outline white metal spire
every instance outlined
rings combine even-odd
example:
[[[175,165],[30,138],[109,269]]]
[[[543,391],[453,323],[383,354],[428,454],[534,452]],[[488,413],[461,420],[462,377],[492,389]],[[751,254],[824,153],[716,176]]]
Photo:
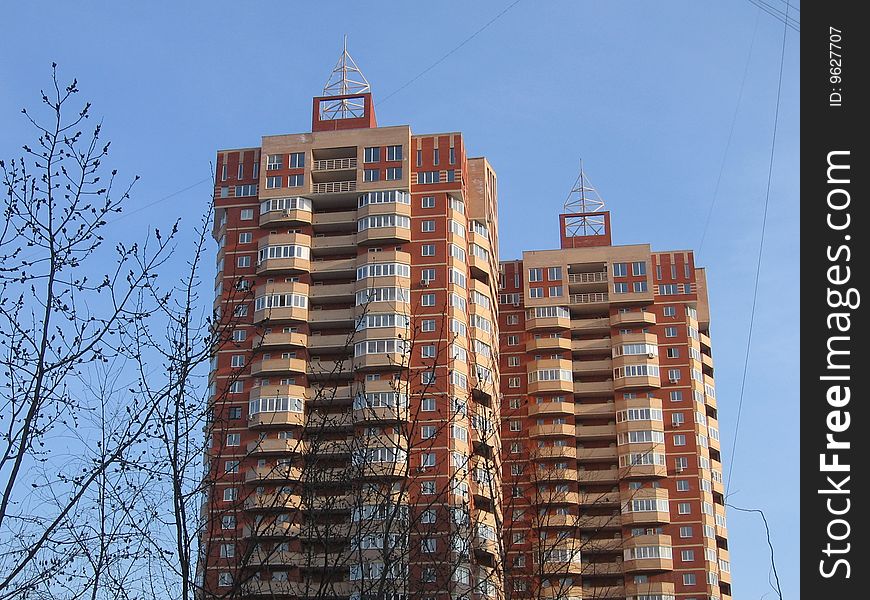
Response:
[[[569,194],[564,203],[564,212],[579,216],[571,219],[571,236],[601,235],[605,229],[605,220],[603,215],[581,216],[604,211],[605,203],[584,172],[581,158],[579,174]]]
[[[347,50],[347,37],[345,34],[342,54],[332,71],[323,89],[323,96],[340,96],[367,93],[371,91],[369,83]],[[337,119],[364,116],[363,105],[361,101],[353,99],[343,99],[333,102],[329,102],[327,107],[323,107],[322,118]]]

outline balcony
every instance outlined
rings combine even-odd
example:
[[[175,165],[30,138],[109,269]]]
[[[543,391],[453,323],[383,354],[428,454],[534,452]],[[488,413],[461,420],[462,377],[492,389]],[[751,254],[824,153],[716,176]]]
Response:
[[[538,459],[558,459],[562,458],[566,459],[575,460],[577,455],[576,446],[572,443],[571,445],[561,446],[546,446],[542,448],[533,448],[531,458]]]
[[[408,422],[410,419],[410,412],[407,405],[400,407],[390,407],[386,406],[355,409],[353,412],[353,421],[358,424],[373,423],[402,422]]]
[[[310,406],[335,406],[350,403],[353,397],[350,386],[337,386],[335,381],[328,385],[312,385],[307,397],[306,404]]]
[[[675,593],[675,584],[671,582],[657,581],[648,581],[641,584],[629,583],[626,586],[625,592],[628,596],[649,595],[660,595],[673,597]]]
[[[268,427],[272,426],[279,427],[301,426],[304,418],[303,413],[290,411],[281,411],[279,412],[261,412],[249,416],[248,424],[249,428]]]
[[[280,455],[295,454],[304,454],[306,449],[305,441],[296,439],[281,439],[269,438],[250,442],[247,446],[247,450],[249,454],[256,455],[276,454]]]
[[[589,554],[610,554],[618,552],[622,555],[622,544],[623,540],[621,536],[615,537],[604,537],[588,539],[582,542],[581,548],[584,553]],[[594,529],[599,532],[602,528],[615,529],[614,523],[619,523],[619,515],[613,515],[611,516],[587,517],[588,522],[580,525],[581,529]],[[601,526],[597,525],[593,527],[593,523],[598,523],[600,519]]]
[[[312,326],[323,328],[349,328],[354,326],[356,322],[353,308],[324,309],[315,309],[309,310],[308,315],[309,321]],[[313,340],[314,336],[310,336],[308,340]]]
[[[529,436],[533,438],[542,437],[564,437],[569,436],[573,438],[575,434],[575,426],[572,424],[551,424],[549,425],[538,425],[532,426],[529,430]]]
[[[268,258],[258,262],[256,268],[257,275],[294,274],[310,272],[311,263],[309,259],[296,257],[293,258]]]
[[[348,429],[353,427],[353,421],[351,413],[335,413],[327,414],[310,412],[305,422],[306,431],[316,435],[316,432],[324,431]]]
[[[613,418],[616,413],[616,406],[614,402],[610,401],[609,402],[593,403],[575,403],[574,408],[575,416],[582,418],[587,417],[593,418],[608,417]]]
[[[312,379],[311,384],[315,389],[321,389],[327,393],[333,386],[346,385],[344,380],[351,379],[354,373],[351,359],[328,360],[320,359],[312,359],[309,363],[307,374]],[[342,380],[341,384],[338,380]]]
[[[581,375],[607,375],[612,373],[613,365],[612,361],[609,359],[605,359],[601,360],[574,360],[572,367],[573,373]]]
[[[320,304],[331,303],[350,303],[354,301],[355,287],[354,283],[318,283],[310,286],[309,291],[309,297],[312,302]]]
[[[302,358],[265,358],[270,355],[264,355],[264,359],[253,362],[251,366],[251,374],[254,376],[262,376],[277,375],[293,373],[306,373],[306,361]]]
[[[615,424],[599,425],[588,425],[578,424],[576,427],[576,435],[578,439],[589,440],[612,439],[616,437],[616,428]]]
[[[351,230],[355,233],[357,228],[357,214],[356,210],[343,211],[321,212],[316,213],[311,221],[315,232],[340,231],[347,233]]]
[[[656,325],[657,319],[655,314],[647,311],[638,310],[614,314],[610,318],[611,327],[636,326],[649,326]]]
[[[602,312],[606,310],[609,304],[609,298],[608,293],[598,292],[590,293],[571,294],[567,297],[571,306],[573,312],[585,313]]]
[[[593,284],[602,283],[607,284],[608,280],[608,275],[606,271],[601,271],[597,272],[577,273],[568,273],[568,283],[573,287],[574,285]]]
[[[611,515],[585,515],[580,518],[577,524],[581,529],[598,531],[609,530],[620,530],[622,525],[622,520],[620,514],[613,514]],[[617,550],[621,550],[621,539],[606,539],[602,540],[590,540],[598,543],[596,550],[602,552]],[[592,549],[587,549],[584,544],[583,551],[587,552]]]
[[[593,598],[597,600],[605,600],[626,598],[625,588],[622,586],[584,586],[583,588],[584,598]]]
[[[325,235],[319,235],[314,237],[311,243],[312,253],[321,256],[333,254],[348,254],[355,251],[357,243],[357,236],[355,232],[354,234],[336,235],[327,236]]]
[[[571,327],[572,331],[581,334],[592,334],[609,332],[611,327],[609,318],[605,317],[594,317],[592,318],[576,318],[571,320]]]
[[[621,562],[600,562],[596,563],[585,563],[582,574],[584,577],[593,576],[616,576],[621,577],[623,574],[623,566]]]
[[[281,209],[261,213],[259,217],[259,226],[264,228],[285,225],[311,224],[312,220],[312,214],[311,210],[292,209]]]
[[[574,396],[612,396],[614,391],[614,384],[613,380],[605,380],[607,381],[585,382],[574,382],[573,387]]]
[[[595,448],[578,448],[578,462],[616,462],[618,454],[617,449],[614,445],[613,447]]]
[[[317,194],[333,194],[355,192],[357,188],[357,183],[354,179],[353,181],[330,181],[312,184],[312,193]]]
[[[357,158],[336,158],[330,159],[314,160],[312,164],[312,171],[331,171],[356,170],[357,166]]]
[[[603,469],[582,469],[578,471],[578,481],[582,484],[600,484],[613,483],[619,480],[619,469],[615,466]]]
[[[617,491],[611,491],[609,492],[590,492],[582,493],[581,491],[579,505],[587,507],[593,507],[616,506],[620,505],[620,493]]]
[[[354,339],[351,334],[340,333],[342,334],[311,335],[308,339],[308,347],[312,353],[330,352],[331,353],[345,351],[352,351]],[[316,314],[324,311],[313,311],[309,314]]]
[[[270,331],[262,335],[255,335],[252,339],[252,347],[256,350],[270,350],[278,348],[290,347],[303,348],[308,345],[308,334],[296,332]]]
[[[644,511],[638,512],[630,511],[622,513],[622,520],[624,524],[646,524],[671,523],[670,510],[664,510],[662,511]],[[642,489],[632,491],[625,500],[628,505],[634,500],[646,500],[650,499],[663,500],[666,508],[669,497],[667,488],[640,488]]]
[[[244,505],[246,510],[259,511],[268,511],[285,512],[288,510],[297,510],[301,508],[301,496],[297,494],[293,494],[285,492],[254,494],[246,499]]]
[[[540,337],[529,339],[526,344],[526,352],[545,351],[570,351],[572,348],[572,339],[564,337]]]
[[[242,538],[278,538],[286,540],[297,536],[300,528],[298,523],[272,521],[269,523],[262,523],[254,527],[249,525],[244,527],[242,531]]]
[[[612,346],[611,338],[604,338],[579,340],[572,340],[572,352],[576,354],[595,354],[610,353]]]
[[[547,506],[559,504],[576,505],[579,500],[579,496],[578,492],[572,491],[555,491],[550,490],[546,491],[536,491],[533,500],[534,504]]]
[[[673,570],[673,562],[672,558],[666,557],[659,557],[657,558],[629,559],[624,561],[624,569],[626,573],[650,572],[667,571]],[[639,536],[633,536],[625,539],[624,546],[626,550],[639,547],[654,547],[671,548],[671,536],[667,535],[643,535]]]
[[[577,481],[577,470],[573,468],[558,469],[548,468],[539,468],[541,467],[535,469],[535,480],[538,482],[561,482],[568,481],[573,482]]]
[[[573,402],[544,402],[542,403],[532,403],[528,405],[528,415],[531,417],[539,417],[555,415],[569,415],[573,416],[575,412]]]
[[[274,465],[272,466],[258,467],[248,470],[245,479],[246,483],[267,482],[289,482],[300,481],[302,478],[302,467],[285,465]]]
[[[526,329],[530,331],[549,329],[569,329],[571,325],[571,320],[569,316],[537,317],[534,316],[534,308],[531,312],[532,316],[527,316],[526,323]]]
[[[310,265],[312,277],[319,279],[351,279],[356,277],[356,260],[352,258],[345,258],[343,259],[328,259],[311,261]]]

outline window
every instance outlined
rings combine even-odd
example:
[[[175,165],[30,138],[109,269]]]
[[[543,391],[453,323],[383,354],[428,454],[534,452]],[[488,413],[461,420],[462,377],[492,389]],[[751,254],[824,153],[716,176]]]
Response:
[[[674,402],[678,402],[683,400],[683,394],[682,390],[671,390],[669,393],[669,397],[670,401]]]
[[[235,186],[235,197],[244,197],[255,196],[257,193],[257,184],[247,184],[243,185]]]
[[[435,331],[435,324],[436,324],[435,320],[430,319],[422,320],[421,327],[421,332],[431,332]]]
[[[269,189],[281,188],[283,185],[283,176],[267,176],[266,181],[266,188]]]
[[[435,256],[435,244],[424,244],[421,248],[422,256]]]
[[[219,572],[218,583],[219,587],[229,587],[233,585],[232,573],[227,572]]]
[[[434,467],[436,463],[436,457],[435,453],[425,452],[421,454],[421,467]]]
[[[231,358],[231,367],[236,368],[243,367],[245,363],[245,355],[233,355]]]
[[[220,544],[220,558],[230,558],[234,557],[234,548],[235,548],[234,544]]]
[[[421,222],[421,228],[422,232],[435,232],[435,220],[425,220]]]
[[[521,427],[522,425],[521,421],[517,420],[513,420],[509,422],[509,430],[513,432],[517,432],[521,431]]]
[[[694,550],[681,550],[681,562],[694,562]]]
[[[301,187],[304,183],[304,176],[305,175],[301,174],[288,175],[288,187]]]
[[[364,182],[375,182],[379,180],[380,169],[364,169]]]
[[[238,500],[238,488],[224,488],[223,499],[226,502],[230,502]]]
[[[617,277],[627,276],[627,263],[613,263],[613,275]]]
[[[422,345],[421,350],[422,358],[434,358],[436,354],[436,349],[435,345]]]
[[[642,262],[632,262],[632,275],[637,276],[646,275],[646,263],[641,261]]]
[[[225,473],[230,474],[239,473],[240,461],[236,460],[232,460],[230,461],[226,461],[225,466]]]
[[[380,147],[365,147],[364,150],[364,163],[379,162],[380,160]]]
[[[545,288],[539,287],[529,287],[529,298],[542,298],[544,297],[543,293]]]
[[[696,585],[696,575],[692,573],[683,574],[683,586],[692,586]]]
[[[240,446],[240,437],[241,437],[239,433],[231,433],[226,435],[226,446],[231,447]]]
[[[685,446],[686,444],[686,436],[683,434],[675,434],[673,440],[674,446]]]
[[[455,148],[450,146],[449,151],[449,164],[453,165],[454,163],[455,165]]]
[[[434,398],[423,398],[421,404],[421,410],[427,412],[436,411],[436,402]]]
[[[276,154],[274,155],[269,155],[267,158],[267,170],[275,170],[283,168],[283,155]]]
[[[304,168],[305,159],[305,152],[297,152],[289,154],[289,168]]]
[[[543,281],[543,270],[540,268],[530,268],[529,271],[529,282],[538,282]]]
[[[690,491],[690,485],[689,480],[679,479],[676,483],[676,491]]]
[[[251,258],[248,254],[243,256],[237,256],[237,267],[242,268],[251,267]]]
[[[386,161],[399,161],[403,159],[402,146],[400,145],[392,145],[386,147]]]
[[[691,504],[687,502],[678,503],[678,514],[683,515],[691,514]]]
[[[633,283],[633,291],[636,293],[642,293],[647,292],[647,281],[637,281]]]
[[[249,208],[245,209],[242,209],[240,213],[240,220],[252,220],[254,215],[254,210]]]
[[[516,367],[520,365],[520,358],[517,356],[509,356],[508,359],[507,363],[509,367]]]
[[[252,233],[250,232],[244,232],[239,234],[239,244],[251,243],[252,241]]]
[[[518,377],[512,377],[508,378],[508,384],[509,388],[519,388],[520,386],[520,378]]]
[[[509,346],[518,345],[519,343],[519,337],[516,335],[511,335],[507,336],[507,343]]]
[[[663,316],[668,317],[675,317],[676,313],[676,307],[674,306],[667,306],[663,307]]]
[[[553,286],[549,287],[548,292],[549,297],[561,297],[563,294],[563,288],[560,286]]]
[[[672,338],[677,337],[677,328],[672,326],[669,326],[665,328],[665,337],[667,337]]]
[[[668,375],[669,381],[674,382],[678,382],[681,378],[681,373],[680,369],[668,369]]]
[[[436,522],[436,511],[433,509],[427,509],[422,512],[421,517],[421,523],[427,524],[431,524]]]
[[[421,495],[432,495],[436,493],[435,481],[422,481],[421,484]]]
[[[398,180],[402,178],[402,167],[392,167],[385,170],[385,180]]]
[[[417,184],[425,184],[440,183],[440,171],[419,171],[417,174]]]
[[[548,267],[548,281],[558,281],[562,280],[562,267]]]
[[[616,282],[618,283],[614,283],[614,293],[627,293],[628,291],[628,283],[622,282]]]
[[[227,165],[223,163],[221,173],[221,181],[226,181],[227,179]]]
[[[674,295],[680,293],[679,286],[678,284],[663,284],[659,286],[659,295]]]
[[[421,202],[422,208],[426,209],[435,208],[435,196],[423,196]]]
[[[667,348],[667,358],[679,358],[680,354],[679,352],[679,348]]]
[[[422,306],[435,306],[435,293],[426,293],[428,294],[423,294],[421,298],[421,302]]]
[[[431,425],[427,425],[421,427],[421,433],[422,439],[430,439],[434,437],[436,433],[436,427]]]
[[[243,393],[243,385],[244,385],[242,381],[235,381],[230,384],[229,391],[231,393]]]
[[[241,419],[242,415],[242,407],[230,407],[228,414],[228,418],[232,420],[236,420]]]
[[[519,316],[515,314],[513,315],[507,315],[506,320],[506,324],[509,325],[515,325],[519,323]]]

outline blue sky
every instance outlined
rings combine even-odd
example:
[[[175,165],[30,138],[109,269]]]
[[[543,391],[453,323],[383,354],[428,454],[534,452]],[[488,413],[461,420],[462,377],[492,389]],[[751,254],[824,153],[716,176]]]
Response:
[[[698,248],[721,169],[725,166],[698,264],[707,266],[713,316],[712,327],[724,460],[730,461],[747,335],[775,103],[782,25],[747,0],[638,2],[568,1],[543,3],[524,0],[429,72],[376,107],[380,125],[409,124],[415,132],[463,131],[471,155],[487,155],[499,174],[502,259],[519,257],[522,250],[550,248],[558,245],[558,213],[576,175],[578,158],[612,212],[615,243],[650,242],[655,250]],[[113,143],[109,163],[125,176],[142,175],[129,210],[157,203],[117,222],[116,236],[140,238],[148,226],[166,227],[176,218],[193,227],[208,202],[210,169],[216,149],[259,145],[259,135],[309,131],[311,97],[321,91],[347,32],[351,52],[371,83],[376,101],[392,94],[502,11],[511,1],[415,3],[397,2],[366,3],[334,1],[328,3],[237,2],[39,3],[17,2],[5,7],[0,70],[0,157],[9,158],[31,137],[19,109],[37,104],[39,88],[48,86],[51,61],[58,61],[62,78],[76,77]],[[786,597],[798,598],[798,495],[799,190],[799,33],[788,32],[778,135],[756,317],[730,502],[767,511]],[[728,512],[735,597],[757,599],[769,593],[767,550],[759,517]],[[748,70],[741,103],[736,103],[748,57]],[[730,148],[725,152],[735,108],[737,112]]]

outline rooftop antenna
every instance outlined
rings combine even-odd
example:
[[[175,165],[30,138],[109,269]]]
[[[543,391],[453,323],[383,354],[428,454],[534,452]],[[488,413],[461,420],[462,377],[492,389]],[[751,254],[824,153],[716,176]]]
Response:
[[[323,89],[323,96],[342,96],[371,93],[371,86],[347,50],[347,35],[344,34],[343,50]],[[321,119],[338,119],[364,117],[364,105],[362,99],[356,98],[342,98],[326,104],[322,109]]]
[[[581,158],[580,163],[579,174],[572,187],[564,203],[564,211],[572,215],[567,233],[570,237],[579,236],[603,235],[606,228],[604,215],[605,203],[589,180],[584,171]]]

